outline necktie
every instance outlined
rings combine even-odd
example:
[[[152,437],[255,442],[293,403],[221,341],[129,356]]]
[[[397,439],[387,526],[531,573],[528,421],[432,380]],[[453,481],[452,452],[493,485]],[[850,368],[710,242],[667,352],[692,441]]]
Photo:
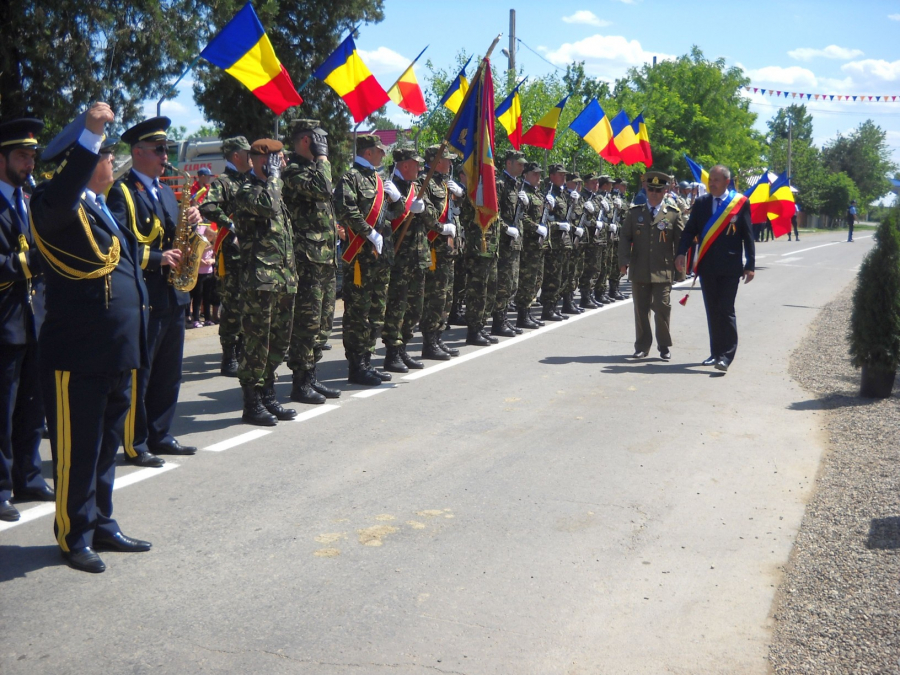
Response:
[[[105,203],[105,199],[103,195],[96,195],[96,202],[105,215],[106,215],[110,222],[114,231],[119,231],[118,225],[114,217],[109,210]]]
[[[651,207],[651,218],[654,220],[657,212],[657,208],[655,207]]]
[[[24,232],[28,227],[28,220],[27,209],[25,205],[23,193],[21,188],[16,188],[14,194],[16,205],[16,212],[20,219],[21,231]]]
[[[716,198],[715,201],[715,212],[717,212],[721,207],[721,205],[723,200],[720,198]]]
[[[153,187],[152,194],[155,200],[159,201],[160,188],[160,184],[158,179],[153,179]]]

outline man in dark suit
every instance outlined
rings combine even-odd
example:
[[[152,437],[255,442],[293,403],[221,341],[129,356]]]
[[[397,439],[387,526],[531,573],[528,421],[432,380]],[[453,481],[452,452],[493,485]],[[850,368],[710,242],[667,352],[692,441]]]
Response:
[[[44,415],[38,377],[38,336],[43,318],[44,285],[40,261],[29,226],[29,197],[23,190],[34,168],[37,145],[36,136],[44,126],[38,119],[17,119],[0,124],[0,521],[17,521],[20,515],[10,498],[52,501],[55,494],[42,477],[39,450]]]
[[[46,317],[40,335],[40,376],[47,413],[56,485],[55,534],[63,555],[73,568],[97,574],[106,568],[96,551],[140,552],[149,550],[152,544],[125,536],[112,516],[112,497],[116,452],[124,435],[137,369],[147,363],[148,296],[140,270],[137,239],[114,218],[104,203],[103,194],[113,181],[112,143],[102,136],[105,123],[114,121],[114,114],[106,103],[97,103],[65,129],[48,146],[42,158],[61,165],[51,180],[37,187],[32,202],[33,230],[46,272]]]
[[[159,181],[168,162],[166,131],[171,123],[167,117],[155,117],[127,129],[121,139],[131,146],[132,170],[113,185],[107,203],[115,218],[134,234],[138,241],[140,254],[139,262],[149,294],[150,314],[148,329],[149,366],[139,369],[136,388],[133,392],[134,437],[126,434],[124,448],[128,461],[141,466],[160,466],[164,463],[159,454],[190,455],[196,452],[196,447],[183,446],[170,434],[181,382],[186,306],[190,300],[189,294],[175,289],[169,282],[170,270],[180,261],[181,252],[173,247],[179,211],[179,204],[172,189]],[[188,220],[193,224],[201,222],[201,215],[195,206],[188,210]]]
[[[755,267],[755,251],[750,212],[750,204],[746,197],[728,188],[731,177],[730,171],[722,165],[716,165],[709,171],[709,194],[699,197],[695,202],[681,239],[675,264],[679,272],[685,272],[685,255],[696,236],[700,240],[701,246],[696,265],[705,304],[710,338],[710,355],[702,364],[713,365],[720,371],[726,372],[735,356],[738,340],[735,312],[735,298],[742,277],[747,284],[753,279]],[[714,221],[724,226],[712,230],[719,233],[704,252],[703,242],[706,226]]]

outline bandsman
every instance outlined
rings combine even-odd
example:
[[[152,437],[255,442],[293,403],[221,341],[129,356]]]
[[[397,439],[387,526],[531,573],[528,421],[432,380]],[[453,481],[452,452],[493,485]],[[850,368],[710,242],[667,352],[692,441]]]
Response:
[[[537,294],[543,268],[545,252],[549,247],[548,241],[550,205],[541,189],[541,180],[542,168],[539,163],[529,162],[523,168],[524,184],[523,189],[529,200],[522,217],[522,247],[520,266],[519,282],[515,298],[517,313],[517,327],[521,329],[533,329],[545,325],[543,321],[535,319],[530,312],[531,305]]]
[[[550,219],[549,246],[544,255],[543,281],[541,291],[541,303],[543,308],[541,321],[559,321],[569,318],[557,311],[566,257],[572,246],[570,235],[571,226],[569,220],[571,219],[570,198],[565,186],[566,178],[566,168],[560,164],[552,164],[548,169],[551,188],[546,198],[550,203],[551,212]]]
[[[517,290],[519,280],[520,258],[522,247],[521,218],[530,200],[523,188],[524,180],[521,176],[526,163],[524,154],[515,150],[510,150],[505,154],[504,171],[497,179],[497,193],[501,234],[499,248],[497,288],[492,315],[491,335],[511,337],[522,332],[521,328],[512,327],[507,318],[508,307]]]

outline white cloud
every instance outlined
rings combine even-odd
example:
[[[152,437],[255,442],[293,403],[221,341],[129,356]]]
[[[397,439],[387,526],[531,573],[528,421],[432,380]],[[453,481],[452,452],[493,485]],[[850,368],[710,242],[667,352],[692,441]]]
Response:
[[[382,46],[372,51],[358,49],[358,54],[375,76],[391,73],[398,73],[409,65],[411,59],[404,56],[386,47]]]
[[[745,72],[750,79],[754,86],[765,85],[783,85],[805,89],[817,87],[819,82],[814,73],[808,69],[797,66],[786,67],[770,66],[757,69],[745,69]]]
[[[599,18],[592,12],[588,10],[580,10],[569,16],[563,17],[562,20],[567,23],[572,24],[592,25],[593,26],[602,27],[609,26],[610,22]]]
[[[900,61],[889,62],[884,60],[866,59],[845,64],[841,67],[842,71],[848,74],[858,86],[868,86],[900,81]]]
[[[900,21],[900,14],[890,14],[892,15],[888,15],[888,18],[895,21]]]
[[[804,61],[809,61],[815,58],[823,58],[841,60],[849,60],[863,55],[862,50],[845,48],[834,45],[829,45],[823,49],[807,48],[799,48],[788,52],[789,56],[794,59]]]
[[[547,51],[547,57],[553,64],[562,65],[577,61],[584,61],[586,70],[592,74],[610,79],[623,76],[627,68],[651,62],[654,56],[661,60],[676,58],[671,55],[646,51],[637,40],[628,40],[622,36],[607,36],[597,34],[573,43],[564,43],[558,49]]]
[[[188,110],[187,106],[175,100],[168,100],[162,102],[160,109],[163,114],[169,116],[173,114],[183,114],[189,111]]]

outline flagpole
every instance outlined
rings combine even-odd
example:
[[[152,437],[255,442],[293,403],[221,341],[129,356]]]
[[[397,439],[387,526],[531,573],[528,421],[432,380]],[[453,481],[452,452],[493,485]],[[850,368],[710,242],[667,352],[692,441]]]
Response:
[[[417,199],[422,199],[435,173],[435,166],[443,157],[445,149],[468,101],[477,86],[472,85],[467,91],[440,146],[429,170],[417,193]],[[502,32],[493,41],[479,65],[472,82],[475,83],[479,82],[487,62],[494,49],[502,37]],[[409,212],[400,226],[400,233],[394,248],[395,252],[398,252],[408,230],[413,213]]]
[[[397,86],[404,74],[415,64],[428,48],[431,45],[427,45],[411,63],[402,71],[400,75],[394,83],[389,88],[384,91],[389,91]]]
[[[161,116],[161,105],[182,79],[189,73],[198,62],[201,56],[197,55],[182,74],[178,78],[166,91],[157,103],[157,116]]]
[[[307,87],[315,78],[314,74],[312,74],[295,90],[299,93]],[[353,36],[358,30],[361,26],[361,24],[356,26],[350,31],[349,36]],[[346,38],[343,39],[346,40]]]

